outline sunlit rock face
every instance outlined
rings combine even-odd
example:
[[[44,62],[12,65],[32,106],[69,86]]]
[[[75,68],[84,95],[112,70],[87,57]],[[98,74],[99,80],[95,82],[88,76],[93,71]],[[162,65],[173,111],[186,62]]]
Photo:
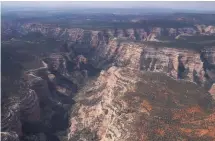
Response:
[[[14,132],[1,132],[1,140],[4,141],[20,141],[18,135]]]
[[[20,136],[22,136],[22,125],[20,121],[20,117],[19,114],[16,113],[10,109],[4,109],[6,110],[2,111],[3,112],[1,116],[1,130],[6,132],[10,132],[12,131],[16,133]]]
[[[70,121],[70,127],[68,136],[69,140],[90,140],[113,141],[118,140],[123,141],[140,140],[138,139],[149,140],[164,139],[169,140],[181,138],[185,140],[194,139],[211,140],[215,139],[215,135],[211,134],[214,129],[213,123],[215,119],[213,113],[214,107],[212,104],[212,97],[203,89],[198,87],[196,84],[184,81],[177,81],[161,73],[154,73],[148,72],[142,73],[136,70],[137,69],[112,67],[106,71],[102,71],[97,79],[83,89],[78,95],[76,99],[76,103],[72,111]],[[203,124],[207,121],[209,130],[203,134],[197,134],[200,132],[204,132]],[[189,127],[183,127],[188,124],[192,126]],[[209,115],[207,114],[206,110],[210,110]],[[180,101],[185,98],[187,101]],[[203,117],[200,120],[199,117]],[[186,132],[188,129],[190,132]],[[195,134],[190,134],[192,132]]]
[[[106,135],[112,132],[114,134],[117,133],[117,136],[120,136],[120,131],[124,126],[114,124],[114,119],[117,114],[120,114],[121,110],[124,106],[123,101],[118,101],[118,98],[126,92],[133,89],[133,85],[138,78],[134,76],[134,71],[129,69],[123,70],[119,68],[115,67],[111,67],[108,71],[102,71],[96,82],[93,82],[92,87],[86,87],[86,90],[84,89],[83,97],[79,97],[78,99],[83,105],[83,107],[76,106],[77,111],[73,113],[76,117],[71,117],[71,125],[69,134],[69,138],[72,140],[78,139],[80,135],[82,139],[89,140],[87,139],[97,140],[99,137],[102,140],[106,140],[108,139]],[[89,132],[89,136],[83,134],[80,132],[84,131]],[[81,119],[84,118],[84,124],[83,128],[78,128],[83,124]],[[111,128],[111,132],[109,132],[108,128]],[[89,108],[85,108],[85,106],[88,107]]]
[[[122,141],[139,140],[178,140],[178,138],[185,140],[194,139],[207,140],[211,140],[215,139],[215,135],[211,134],[213,129],[214,113],[213,99],[209,93],[197,84],[188,82],[189,81],[202,84],[206,81],[204,65],[200,53],[191,50],[167,48],[167,47],[156,48],[144,44],[128,43],[124,43],[118,44],[113,40],[110,46],[104,49],[100,48],[100,57],[109,58],[114,60],[112,66],[105,70],[101,71],[99,77],[84,87],[77,95],[75,99],[76,103],[72,110],[70,118],[70,126],[68,136],[69,140],[90,140],[113,141],[118,140]],[[209,130],[201,135],[198,133],[206,131],[202,127],[204,122],[207,122]],[[187,81],[180,81],[170,78],[189,80]],[[172,77],[168,77],[162,73],[165,73]],[[192,126],[189,127],[183,127],[188,124]],[[210,111],[208,116],[206,111]],[[200,116],[204,119],[199,119]],[[191,132],[195,134],[190,135]]]
[[[201,34],[206,34],[207,35],[214,34],[215,32],[215,27],[210,25],[209,26],[203,25],[196,25],[196,26],[198,30]]]
[[[204,74],[205,74],[202,61],[199,53],[192,51],[180,49],[160,48],[147,48],[143,50],[142,59],[142,68],[143,70],[159,72],[163,72],[168,74],[176,79],[183,79],[199,83],[204,83],[205,79]]]
[[[211,111],[211,106],[212,97],[204,90],[195,84],[184,81],[179,82],[162,74],[163,72],[178,79],[180,65],[184,66],[184,68],[189,68],[190,72],[186,72],[186,77],[179,79],[185,79],[191,81],[195,81],[193,76],[192,71],[196,71],[201,81],[204,82],[203,74],[204,74],[203,64],[198,53],[193,51],[178,49],[163,48],[159,50],[152,47],[131,43],[121,43],[119,46],[113,44],[109,49],[113,49],[113,53],[107,54],[113,57],[115,65],[106,70],[101,71],[99,77],[88,85],[87,85],[77,94],[76,101],[77,102],[73,108],[70,119],[70,126],[68,136],[69,140],[100,140],[104,141],[115,140],[120,140],[124,141],[137,140],[141,139],[146,140],[162,139],[171,140],[176,134],[185,140],[191,139],[214,139],[214,135],[210,135],[211,132],[196,137],[184,132],[183,124],[189,123],[198,127],[184,130],[191,130],[198,135],[198,128],[201,133],[204,129],[201,128],[202,124],[193,123],[193,120],[198,122],[198,117],[192,117],[193,113],[203,116],[206,115],[204,104],[208,99],[208,106]],[[174,128],[175,120],[180,120],[180,126],[170,134],[170,129]],[[154,64],[158,66],[153,69],[151,61],[147,62],[146,61],[148,57],[152,60],[157,59]],[[207,121],[213,114],[212,114],[201,121],[206,121],[211,124],[214,119]],[[158,73],[152,74],[149,72],[142,73],[141,69],[148,71],[153,71]],[[183,97],[187,97],[189,101],[183,102],[179,100]],[[196,97],[200,92],[203,98],[199,99]],[[143,68],[148,65],[147,69]],[[104,53],[102,49],[100,53]],[[117,53],[115,51],[117,47]]]

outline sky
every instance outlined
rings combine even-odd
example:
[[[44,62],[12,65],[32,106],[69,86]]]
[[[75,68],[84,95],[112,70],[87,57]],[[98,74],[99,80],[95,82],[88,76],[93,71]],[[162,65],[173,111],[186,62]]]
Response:
[[[58,1],[45,1],[36,1],[26,2],[28,1],[19,2],[15,1],[17,2],[2,2],[2,7],[9,7],[18,8],[23,7],[27,7],[46,8],[44,7],[51,8],[163,8],[178,9],[195,10],[199,10],[214,11],[215,9],[215,1],[189,1],[156,1],[129,1],[124,2],[122,1],[96,1],[92,2],[88,1],[84,2],[84,1]]]

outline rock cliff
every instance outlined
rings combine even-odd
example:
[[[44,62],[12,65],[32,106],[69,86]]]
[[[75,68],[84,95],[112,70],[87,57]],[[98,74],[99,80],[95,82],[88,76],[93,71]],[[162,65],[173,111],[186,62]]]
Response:
[[[13,25],[11,24],[3,23],[3,30],[4,34],[9,34],[13,31],[10,29],[13,29],[20,33],[25,34],[32,32],[38,32],[42,34],[43,35],[55,38],[59,40],[66,40],[74,42],[75,41],[84,42],[88,42],[92,46],[94,47],[101,43],[101,40],[103,40],[107,43],[109,40],[109,38],[114,38],[114,37],[118,38],[135,40],[142,41],[159,41],[161,36],[165,36],[175,38],[178,36],[188,35],[189,36],[202,34],[203,35],[214,35],[215,33],[215,27],[211,25],[208,26],[204,25],[197,25],[189,27],[174,28],[170,27],[164,28],[160,27],[156,27],[134,28],[123,29],[117,28],[117,29],[93,30],[87,30],[79,28],[65,28],[59,27],[55,25],[47,24],[34,23],[18,24]]]
[[[213,114],[214,106],[212,106],[212,98],[205,90],[192,83],[183,81],[178,81],[159,73],[154,73],[148,72],[142,73],[136,69],[132,69],[128,67],[119,68],[113,66],[106,71],[102,71],[97,79],[84,88],[76,97],[76,103],[72,111],[70,121],[70,127],[68,136],[69,140],[90,140],[113,141],[118,140],[122,141],[139,140],[188,140],[192,139],[211,140],[215,139],[214,130],[214,116]],[[203,124],[206,123],[208,129],[204,129]],[[188,100],[184,101],[179,100],[184,98]],[[207,114],[206,110],[210,110],[209,115]],[[200,100],[196,97],[200,95]],[[184,127],[189,124],[190,126]]]
[[[200,57],[200,54],[196,52],[187,50],[179,49],[173,49],[162,47],[164,48],[155,48],[151,47],[143,50],[141,62],[142,66],[142,70],[158,72],[163,72],[171,76],[176,79],[183,79],[199,83],[204,83],[205,79],[204,74],[205,76],[205,72],[203,67],[203,63]]]

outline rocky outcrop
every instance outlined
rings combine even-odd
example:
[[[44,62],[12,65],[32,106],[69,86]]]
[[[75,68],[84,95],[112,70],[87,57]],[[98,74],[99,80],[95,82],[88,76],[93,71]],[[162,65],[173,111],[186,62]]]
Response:
[[[48,65],[49,70],[52,71],[57,72],[64,76],[67,76],[68,74],[67,70],[67,66],[66,62],[67,63],[64,56],[60,54],[54,53],[56,54],[52,54],[45,59],[45,61]]]
[[[39,103],[36,93],[32,90],[27,88],[27,86],[28,85],[23,85],[21,81],[20,89],[21,88],[18,92],[17,90],[17,97],[13,96],[3,100],[2,105],[2,113],[1,130],[4,132],[15,132],[18,136],[22,136],[23,135],[22,126],[22,122],[20,121],[38,121],[40,116],[40,110]]]
[[[14,132],[1,132],[1,140],[4,141],[19,141],[19,136]]]
[[[214,34],[215,32],[215,27],[213,26],[200,25],[196,25],[196,26],[198,30],[201,34],[207,34],[205,35]]]
[[[113,65],[120,66],[125,66],[130,65],[130,67],[138,69],[140,67],[139,65],[140,57],[142,50],[145,46],[144,44],[136,44],[132,42],[131,43],[125,42],[120,42],[120,43],[116,40],[115,39],[109,41],[109,44],[104,47],[102,46],[98,46],[94,51],[92,57],[93,58],[89,60],[95,67],[100,68],[108,68],[108,67]]]
[[[209,92],[215,100],[215,84],[213,84],[210,89]]]
[[[208,47],[206,48],[201,50],[201,52],[202,58],[205,63],[205,67],[207,67],[209,69],[213,69],[215,64],[215,48],[213,47],[208,48],[210,47]]]
[[[199,83],[204,83],[205,79],[204,74],[205,74],[203,66],[203,63],[200,57],[200,54],[196,52],[187,50],[179,49],[162,48],[158,48],[148,47],[143,50],[141,62],[141,68],[144,70],[148,71],[163,72],[171,76],[176,79],[183,79]]]
[[[120,114],[124,106],[124,104],[120,99],[123,94],[128,91],[132,91],[134,89],[134,85],[137,81],[139,79],[137,73],[139,73],[140,67],[139,63],[141,55],[142,46],[138,44],[133,44],[123,43],[117,46],[116,42],[112,40],[112,46],[107,47],[106,50],[100,50],[102,55],[106,56],[106,59],[114,59],[113,63],[119,67],[114,66],[110,67],[107,71],[101,71],[99,76],[96,81],[90,82],[90,84],[83,88],[79,94],[77,94],[77,102],[84,105],[82,110],[79,106],[79,104],[74,107],[74,112],[71,117],[71,123],[70,130],[68,136],[69,140],[97,140],[101,137],[101,140],[108,140],[110,136],[120,136],[120,131],[123,127],[123,130],[125,125],[115,125],[115,119],[118,114]],[[85,119],[83,124],[81,119]],[[86,105],[89,108],[85,108]],[[82,128],[78,128],[82,125]],[[78,115],[74,117],[73,115]]]
[[[176,79],[182,79],[197,83],[203,86],[209,79],[214,80],[214,74],[212,66],[213,66],[213,53],[212,49],[207,49],[207,51],[203,49],[200,53],[196,51],[192,50],[176,48],[171,48],[160,45],[158,46],[143,44],[131,42],[119,42],[116,40],[110,40],[108,45],[104,46],[98,46],[95,50],[93,57],[90,61],[93,62],[94,66],[102,68],[107,64],[111,67],[111,65],[124,66],[130,65],[130,67],[135,68],[139,68],[142,70],[147,71],[162,72]],[[209,77],[205,77],[206,74]]]
[[[47,36],[66,40],[72,44],[68,46],[69,52],[78,52],[75,61],[70,64],[70,68],[76,68],[80,70],[80,64],[86,64],[86,60],[90,64],[97,68],[106,68],[112,65],[112,63],[123,66],[122,65],[130,60],[124,58],[120,60],[119,58],[129,47],[135,44],[131,42],[123,46],[118,39],[129,39],[134,41],[138,40],[145,41],[159,41],[160,37],[167,36],[174,38],[182,36],[190,36],[202,34],[214,35],[213,26],[197,25],[193,27],[167,28],[156,27],[138,28],[120,29],[90,30],[86,30],[75,28],[63,28],[50,25],[35,23],[29,23],[18,26],[24,34],[30,32],[39,32],[44,35]],[[214,60],[213,53],[213,48],[201,49],[201,53],[184,49],[162,48],[156,49],[156,47],[148,46],[147,49],[143,49],[140,62],[142,70],[161,72],[163,72],[177,79],[183,79],[195,82],[204,85],[206,80],[205,76],[206,74],[213,83],[213,76],[214,72],[211,69]],[[74,72],[74,76],[68,72],[67,64],[68,55],[64,54],[56,53],[49,56],[46,60],[49,66],[47,67],[52,71],[58,71],[63,76],[75,82],[77,77],[84,76],[78,72]],[[81,80],[76,82],[76,84],[81,83]],[[85,55],[78,54],[82,52]],[[72,58],[75,58],[74,54]],[[69,58],[71,63],[71,58]]]
[[[126,43],[121,43],[117,49],[114,64],[118,66],[122,67],[126,66],[130,68],[139,70],[140,69],[140,65],[141,53],[145,46],[144,44],[140,45],[142,44]]]
[[[56,135],[52,135],[52,132],[59,129],[66,128],[65,122],[67,121],[65,116],[66,112],[65,109],[69,107],[70,104],[72,104],[71,97],[71,91],[58,91],[64,93],[64,97],[55,92],[58,90],[58,85],[54,85],[60,83],[63,90],[66,88],[70,90],[74,87],[72,82],[65,80],[64,81],[60,80],[62,78],[57,75],[58,79],[55,79],[55,75],[50,73],[49,69],[53,67],[47,68],[51,65],[45,63],[39,68],[29,70],[24,72],[22,78],[19,79],[19,81],[15,81],[17,89],[16,93],[13,93],[3,98],[2,106],[4,110],[2,113],[1,129],[2,133],[7,132],[15,132],[20,140],[39,140],[37,141],[46,140],[51,140],[52,136],[57,139]],[[2,135],[2,139],[10,141],[18,139],[8,133],[3,137]],[[57,72],[64,74],[64,71],[60,71],[64,68],[56,68]],[[53,126],[49,126],[56,122],[60,121],[61,125]],[[80,63],[82,63],[83,59],[84,58],[80,59]],[[15,86],[12,85],[12,90]],[[50,75],[54,76],[54,77],[50,77]],[[72,90],[72,95],[74,92]],[[43,134],[41,138],[41,134]],[[28,134],[31,133],[31,135]]]
[[[156,48],[152,46],[137,44],[131,42],[116,44],[113,39],[112,46],[108,46],[104,50],[100,49],[100,54],[104,53],[105,58],[112,57],[115,66],[110,67],[107,71],[101,71],[100,76],[84,88],[77,94],[76,101],[77,102],[73,108],[71,115],[70,126],[68,137],[70,141],[77,140],[114,140],[154,140],[176,140],[180,139],[187,140],[191,139],[196,140],[215,140],[215,135],[211,134],[214,129],[214,109],[212,97],[201,87],[195,84],[188,82],[175,80],[162,74],[163,72],[176,79],[183,79],[202,84],[206,81],[205,74],[208,67],[205,68],[201,53],[195,51],[182,49],[176,49],[164,47]],[[208,130],[202,128],[204,123],[207,123]],[[209,107],[210,115],[206,114]],[[147,71],[153,71],[158,73],[146,72]],[[146,71],[141,73],[141,69]],[[183,128],[189,124],[189,127]],[[188,99],[184,101],[180,99]]]
[[[201,54],[202,61],[204,62],[204,67],[206,74],[207,79],[208,77],[208,81],[207,83],[209,84],[209,88],[210,90],[209,91],[212,95],[214,98],[214,93],[215,95],[213,88],[214,90],[215,76],[214,68],[215,62],[215,50],[212,46],[211,48],[208,48],[202,49],[200,54]]]
[[[16,113],[9,108],[9,109],[2,110],[1,125],[1,131],[5,132],[9,132],[13,131],[14,132],[20,136],[22,136],[23,132],[22,134],[22,126],[20,120],[19,114]]]
[[[75,69],[81,69],[83,65],[87,64],[87,58],[82,55],[78,55],[75,59],[76,65]]]
[[[40,119],[40,111],[39,100],[37,95],[34,90],[28,89],[29,90],[25,90],[24,94],[21,96],[20,101],[21,105],[20,103],[21,117],[25,118],[24,119],[24,120],[33,122],[35,121],[39,121]]]
[[[119,100],[121,95],[127,91],[132,91],[134,84],[138,79],[135,74],[135,71],[128,69],[130,68],[124,70],[120,68],[115,67],[111,67],[106,71],[102,71],[97,81],[93,82],[94,86],[89,86],[83,90],[82,96],[78,97],[77,101],[84,105],[82,108],[78,106],[73,109],[76,109],[73,114],[78,116],[71,117],[71,123],[69,135],[68,135],[70,140],[97,140],[97,136],[103,140],[107,140],[108,134],[120,136],[120,130],[123,129],[127,130],[121,126],[115,124],[117,115],[121,113],[121,109],[124,107],[124,103]],[[81,134],[85,129],[89,130],[89,135]],[[96,135],[93,135],[93,132],[96,132]],[[82,123],[82,128],[79,128]],[[86,105],[89,108],[85,108]],[[82,119],[84,118],[83,123]]]
[[[45,80],[40,77],[35,77],[31,82],[31,88],[38,94],[38,98],[40,98],[40,101],[46,101],[49,97],[50,99],[51,93],[50,95],[50,91],[49,89],[47,80]]]
[[[77,41],[80,42],[90,45],[94,47],[98,46],[101,42],[101,40],[104,40],[107,44],[109,40],[109,39],[114,37],[122,39],[129,39],[135,41],[135,40],[148,41],[159,41],[161,36],[167,36],[174,38],[178,36],[189,35],[196,35],[200,34],[205,35],[214,35],[215,33],[215,27],[211,25],[210,26],[202,25],[197,25],[190,27],[182,27],[178,28],[166,27],[168,28],[154,27],[134,28],[122,29],[118,28],[114,30],[115,29],[97,30],[86,30],[79,28],[64,28],[49,24],[31,23],[25,23],[27,24],[17,25],[7,25],[3,24],[3,32],[8,35],[11,31],[8,29],[12,28],[18,31],[19,33],[26,34],[30,32],[38,32],[46,36],[55,38],[59,40],[67,40],[73,42]]]
[[[16,98],[11,98],[7,101],[4,101],[5,104],[3,104],[4,110],[2,116],[2,130],[5,131],[13,131],[17,133],[20,137],[22,134],[22,127],[21,120],[28,121],[36,121],[40,120],[40,112],[39,101],[37,95],[34,90],[28,89],[26,90],[22,90],[21,93],[23,94]]]
[[[77,102],[73,108],[71,115],[70,123],[71,123],[68,136],[69,140],[87,140],[114,141],[118,140],[122,141],[139,140],[152,140],[161,139],[169,140],[181,138],[185,140],[192,139],[214,139],[215,135],[211,134],[213,129],[214,123],[213,112],[210,112],[209,116],[204,116],[207,112],[203,110],[208,106],[210,110],[211,98],[206,91],[194,84],[183,81],[179,82],[171,78],[159,73],[154,73],[148,72],[142,73],[136,69],[132,69],[128,67],[122,67],[118,68],[113,66],[106,71],[102,71],[98,79],[86,86],[77,96],[75,100]],[[198,134],[199,132],[203,132],[205,130],[201,127],[205,121],[211,130],[204,134]],[[185,132],[183,127],[188,124],[190,128],[186,129],[190,131],[189,133]],[[187,97],[188,101],[179,101],[183,97]],[[199,116],[204,117],[203,119],[199,120]],[[198,99],[200,93],[202,98]],[[194,135],[189,134],[192,131]],[[192,116],[195,112],[196,116]]]

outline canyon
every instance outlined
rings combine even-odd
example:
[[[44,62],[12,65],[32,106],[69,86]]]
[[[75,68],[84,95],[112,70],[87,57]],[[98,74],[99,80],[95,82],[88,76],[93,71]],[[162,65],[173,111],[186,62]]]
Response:
[[[3,59],[2,85],[3,89],[2,96],[2,112],[1,131],[2,140],[9,141],[44,141],[48,140],[55,141],[90,141],[113,141],[118,140],[122,141],[171,140],[206,140],[210,141],[215,140],[215,114],[214,102],[215,98],[215,74],[214,70],[215,60],[215,46],[214,42],[215,26],[198,24],[188,27],[174,27],[112,28],[93,29],[77,28],[67,28],[59,27],[54,24],[34,23],[24,23],[3,21],[2,25],[3,43]],[[31,44],[38,44],[38,53],[28,48],[16,48],[19,41],[23,42],[21,37],[29,37],[32,34],[43,40],[50,38],[60,41],[60,46],[53,44],[53,50],[44,51],[43,47],[39,48],[41,42],[28,39]],[[205,39],[198,40],[200,36]],[[12,45],[9,47],[4,44]]]

